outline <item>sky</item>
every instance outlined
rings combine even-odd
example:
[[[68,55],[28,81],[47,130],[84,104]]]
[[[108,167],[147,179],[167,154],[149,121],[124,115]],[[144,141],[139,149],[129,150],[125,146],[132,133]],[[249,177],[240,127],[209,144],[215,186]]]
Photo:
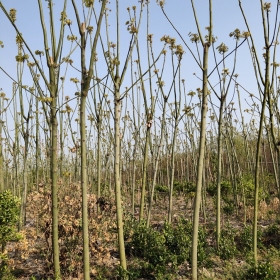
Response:
[[[17,19],[16,23],[32,50],[43,49],[42,36],[39,15],[38,5],[36,0],[27,0],[23,1],[13,0],[1,0],[6,9],[15,8],[17,11]],[[246,30],[243,19],[240,12],[237,0],[213,0],[213,34],[218,37],[217,44],[224,42],[228,45],[230,49],[234,47],[234,40],[227,35],[238,27],[241,31]],[[197,33],[190,1],[176,0],[166,0],[165,9],[166,13],[189,45],[194,49],[188,38],[188,32]],[[15,61],[10,60],[16,55],[17,49],[15,42],[15,32],[2,11],[0,14],[1,25],[5,27],[0,29],[0,40],[4,42],[5,48],[1,50],[0,56],[1,60],[1,67],[13,73],[15,68]],[[157,49],[161,49],[163,45],[160,39],[163,35],[168,35],[177,38],[177,42],[181,43],[179,37],[169,24],[155,0],[150,1],[150,33],[154,35],[153,41]],[[256,42],[261,44],[260,49],[262,46],[262,31],[259,1],[242,1]],[[126,42],[121,45],[127,44],[128,35],[125,27],[125,23],[128,19],[126,8],[135,5],[139,7],[138,1],[130,0],[120,0],[120,9],[121,41]],[[208,8],[208,0],[194,1],[202,32],[206,34],[205,27],[209,25]],[[54,9],[58,18],[62,8],[63,1],[54,1]],[[241,61],[249,62],[248,55],[248,51],[244,45],[242,51],[239,55],[242,57]],[[75,20],[70,0],[68,2],[67,16],[73,21]],[[48,18],[47,1],[42,1],[45,12],[45,19],[48,24]],[[187,52],[186,59],[191,65],[195,64]],[[146,28],[144,20],[143,19],[142,31]],[[114,38],[114,31],[112,27],[111,38]],[[114,8],[114,2],[108,6]],[[142,44],[146,44],[145,37]],[[111,15],[116,11],[112,10]],[[69,34],[68,30],[65,35]],[[80,0],[75,2],[79,3]]]
[[[164,46],[160,38],[165,35],[176,38],[177,44],[181,44],[186,52],[181,63],[181,79],[185,79],[186,88],[187,92],[203,86],[200,81],[201,71],[177,33],[163,14],[156,0],[151,0],[149,6],[149,34],[153,34],[153,50],[156,57]],[[217,38],[216,47],[223,42],[228,46],[229,52],[235,48],[235,40],[229,37],[229,33],[238,28],[242,31],[247,31],[237,0],[213,0],[213,35]],[[16,24],[32,51],[39,50],[44,50],[38,5],[37,0],[2,0],[1,2],[8,11],[12,8],[17,9],[17,17]],[[12,95],[12,80],[5,74],[7,73],[17,81],[17,64],[15,60],[17,53],[17,46],[15,42],[15,31],[2,11],[0,9],[0,39],[4,44],[4,48],[0,48],[0,66],[7,72],[4,73],[0,68],[0,88],[10,99]],[[195,44],[191,43],[188,34],[197,32],[191,2],[184,0],[166,0],[164,8],[167,15],[193,52],[197,55]],[[264,72],[264,62],[261,57],[264,44],[260,5],[260,1],[241,0],[260,58],[262,67]],[[246,42],[238,49],[237,62],[235,73],[239,74],[238,81],[248,92],[255,93],[258,97],[257,87],[247,43]],[[120,27],[121,65],[122,66],[127,53],[131,36],[126,29],[125,23],[129,19],[127,8],[135,5],[139,11],[139,1],[129,0],[119,0]],[[197,15],[202,33],[207,34],[205,27],[209,26],[209,0],[194,0]],[[142,23],[138,35],[141,51],[141,57],[143,61],[143,70],[147,64],[146,29],[146,11],[144,9]],[[108,6],[110,10],[108,18],[110,41],[116,42],[115,0],[111,0]],[[171,56],[166,55],[168,60],[163,77],[167,93],[172,83]],[[73,21],[72,28],[73,34],[78,35],[71,1],[68,0],[67,17]],[[101,77],[107,70],[106,64],[102,58],[101,49],[99,43],[98,60],[98,72]],[[54,0],[55,20],[58,28],[63,1]],[[252,103],[247,92],[242,90],[242,109],[248,108],[247,103]],[[76,89],[74,83],[67,83],[65,90],[70,97],[74,96]],[[71,57],[75,67],[79,69],[79,49],[77,49]],[[80,79],[80,73],[70,67],[67,76],[68,81],[71,77]],[[48,26],[48,14],[47,1],[42,1],[45,20]],[[224,61],[230,72],[233,64],[233,54]],[[32,86],[30,75],[26,74],[23,79],[23,84]],[[274,23],[275,6],[278,1],[272,1],[271,23]],[[63,56],[66,56],[70,48],[70,43],[66,40],[64,44]],[[219,81],[217,75],[213,74],[209,79],[214,86]],[[210,64],[209,73],[215,66],[212,52],[209,59]],[[106,40],[106,32],[103,24],[101,33],[104,43]],[[129,78],[124,80],[122,91],[131,83]],[[229,99],[237,103],[237,96],[231,97],[232,93],[230,93]],[[81,11],[81,0],[76,0],[80,13]],[[70,34],[69,28],[65,28],[65,36]],[[217,53],[217,61],[221,60],[222,56]],[[138,59],[134,54],[132,60]],[[213,96],[213,100],[217,105],[217,101]]]

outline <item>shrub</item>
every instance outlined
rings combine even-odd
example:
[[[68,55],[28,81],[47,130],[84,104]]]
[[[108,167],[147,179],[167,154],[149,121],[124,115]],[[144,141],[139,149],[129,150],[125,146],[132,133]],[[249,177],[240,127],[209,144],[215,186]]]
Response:
[[[231,258],[236,255],[237,250],[234,238],[236,234],[236,230],[235,230],[231,227],[227,227],[221,231],[220,242],[219,247],[218,254],[220,257],[221,258],[227,260]]]
[[[232,203],[230,202],[226,204],[223,208],[224,213],[227,215],[232,215],[234,212],[234,205],[232,201]]]
[[[12,241],[18,241],[17,228],[16,228],[19,217],[20,209],[20,201],[17,197],[13,196],[11,192],[9,191],[5,191],[0,194],[0,240],[2,248],[2,252],[4,252],[7,242]]]
[[[221,185],[221,194],[224,200],[225,199],[226,199],[229,194],[232,194],[232,186],[230,182],[228,181],[222,181],[220,185]]]
[[[244,190],[245,195],[248,205],[253,205],[254,201],[254,189],[255,191],[254,178],[250,175],[244,175],[239,181],[239,183],[237,188],[238,190],[236,191],[240,191],[242,192]],[[263,200],[266,196],[262,183],[259,186],[259,197],[258,195],[259,201]]]
[[[129,255],[132,255],[134,259],[137,258],[137,262],[131,266],[129,272],[131,279],[138,279],[142,277],[146,279],[169,279],[169,276],[176,273],[178,269],[178,265],[190,260],[191,237],[192,233],[192,225],[189,221],[183,220],[179,220],[176,226],[165,223],[162,229],[158,231],[152,228],[147,228],[143,222],[139,223],[133,220],[129,219],[125,223],[124,232],[125,230],[126,245],[126,249]],[[199,228],[198,259],[199,262],[205,261],[206,255],[204,250],[205,246],[205,231],[201,228]],[[133,275],[137,278],[134,278],[130,275]]]
[[[169,193],[169,189],[168,186],[162,185],[156,185],[155,188],[156,191],[160,193]]]
[[[240,251],[242,250],[243,251],[247,252],[251,250],[252,248],[253,241],[252,228],[251,226],[245,226],[239,235],[236,239],[237,246]]]
[[[279,279],[279,275],[278,273],[270,262],[263,262],[265,263],[260,263],[256,268],[254,264],[253,264],[247,269],[242,277],[242,280],[256,280],[254,279],[263,280],[274,280]]]
[[[165,246],[165,236],[151,228],[147,228],[143,221],[135,227],[131,244],[133,250],[133,254],[137,256],[145,259],[149,261],[150,263],[155,265],[163,263],[167,257],[168,253]]]
[[[179,193],[183,193],[186,194],[191,193],[196,191],[196,185],[192,182],[187,182],[181,183],[177,181],[175,181],[173,185],[174,185],[174,190]]]
[[[179,220],[176,226],[165,223],[163,231],[163,235],[165,236],[165,243],[167,247],[169,252],[172,252],[176,258],[177,264],[179,265],[186,261],[191,262],[191,251],[190,251],[192,240],[192,223],[184,219],[179,219]],[[199,227],[198,236],[198,262],[203,262],[206,257],[205,249],[206,245],[205,239],[206,241],[206,235],[205,230],[201,227]]]
[[[229,195],[232,194],[232,186],[230,182],[228,181],[222,181],[220,184],[221,191],[221,195],[224,200],[226,201]],[[209,184],[207,188],[206,189],[207,193],[211,196],[216,196],[217,192],[217,183],[215,182],[216,183]]]
[[[14,241],[19,241],[20,236],[17,232],[17,223],[19,218],[20,208],[20,201],[17,197],[13,196],[10,191],[5,191],[0,194],[0,240],[2,248],[2,252],[0,255],[0,279],[7,280],[15,279],[13,276],[9,267],[9,260],[7,254],[4,252],[7,242]]]
[[[143,221],[137,224],[135,223],[133,231],[130,242],[127,242],[126,247],[127,250],[130,254],[143,260],[141,266],[136,269],[141,277],[151,277],[160,273],[166,273],[166,266],[169,262],[173,263],[174,259],[172,259],[172,256],[165,245],[165,236],[159,232],[151,228],[147,228]],[[137,273],[134,270],[133,274]],[[149,279],[154,279],[153,277]]]
[[[163,234],[165,238],[165,244],[167,247],[169,252],[176,256],[176,260],[178,265],[179,265],[190,258],[191,236],[191,232],[189,231],[188,224],[180,222],[179,222],[178,226],[174,227],[167,223],[165,223],[163,231]]]
[[[269,226],[265,229],[263,233],[263,243],[266,247],[273,246],[278,249],[280,248],[280,228],[278,225],[274,224]]]
[[[251,251],[253,242],[252,226],[247,225],[240,231],[239,235],[236,236],[235,240],[237,248],[240,252],[244,252],[247,253]],[[262,234],[261,230],[258,230],[257,234],[258,240],[258,245],[259,247],[262,243]]]
[[[217,187],[215,183],[212,183],[211,185],[210,183],[206,189],[207,193],[211,196],[215,196],[217,192]]]
[[[16,278],[13,275],[9,266],[9,260],[7,254],[3,253],[0,253],[0,279],[3,280],[13,280]]]

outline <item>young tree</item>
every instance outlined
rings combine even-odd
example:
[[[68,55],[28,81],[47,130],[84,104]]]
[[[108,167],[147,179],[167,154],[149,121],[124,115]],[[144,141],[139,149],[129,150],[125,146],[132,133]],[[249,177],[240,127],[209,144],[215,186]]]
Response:
[[[48,96],[44,95],[38,83],[37,85],[41,100],[47,104],[50,108],[49,116],[46,116],[50,127],[51,135],[50,151],[51,157],[51,165],[50,169],[52,189],[52,241],[53,251],[54,275],[56,279],[60,279],[59,247],[58,240],[58,199],[57,194],[58,190],[57,179],[58,174],[57,155],[58,122],[57,119],[57,107],[59,76],[60,65],[63,61],[61,57],[64,35],[64,31],[66,16],[66,8],[67,0],[64,0],[64,7],[62,12],[59,39],[57,44],[56,37],[53,7],[53,1],[49,0],[48,4],[50,19],[50,27],[51,31],[50,38],[50,43],[51,47],[49,47],[49,38],[45,23],[42,1],[38,0],[38,5],[44,42],[44,48],[46,51],[46,62],[49,72],[49,80],[46,76],[38,61],[35,59],[35,55],[31,50],[28,44],[25,40],[19,29],[15,23],[16,17],[16,10],[12,9],[9,14],[1,2],[0,3],[0,7],[14,28],[18,36],[26,48],[33,59],[35,64],[41,75],[49,92]]]
[[[193,0],[192,1],[193,11],[196,23],[200,41],[203,49],[203,61],[201,66],[202,74],[202,95],[201,114],[200,127],[199,148],[198,167],[197,171],[196,188],[193,221],[192,249],[192,279],[195,280],[197,279],[197,269],[198,271],[197,262],[198,234],[199,220],[199,215],[201,200],[202,180],[203,176],[204,162],[205,144],[206,138],[206,119],[208,108],[208,65],[209,47],[211,46],[212,42],[212,0],[209,0],[209,21],[208,34],[205,40],[203,37],[200,28],[194,5]]]
[[[265,46],[263,56],[265,64],[264,76],[263,74],[257,52],[257,49],[244,11],[242,5],[242,1],[239,0],[239,6],[246,25],[251,35],[250,40],[251,55],[258,87],[260,94],[261,109],[260,110],[260,117],[256,150],[254,180],[255,178],[254,203],[253,239],[253,249],[255,266],[257,267],[258,264],[257,247],[258,205],[259,205],[259,189],[260,181],[259,177],[260,171],[260,166],[261,146],[263,134],[263,127],[267,102],[270,115],[270,124],[271,122],[270,131],[274,141],[274,145],[279,156],[279,149],[278,142],[275,136],[274,130],[273,111],[273,104],[271,96],[271,92],[273,88],[274,78],[276,66],[275,57],[276,51],[274,51],[274,56],[271,55],[271,49],[274,48],[276,50],[278,34],[279,34],[279,27],[278,16],[279,4],[277,0],[275,15],[275,22],[272,26],[270,21],[271,3],[260,0],[260,6],[262,17],[262,21],[264,44]],[[270,70],[273,65],[273,71],[272,76]],[[272,28],[272,33],[270,29],[270,28]]]
[[[4,174],[3,149],[3,145],[2,132],[4,123],[3,119],[4,107],[4,100],[5,96],[4,92],[1,92],[0,95],[0,192],[3,192],[4,190]]]
[[[75,0],[72,0],[72,2],[75,12],[77,24],[79,28],[80,37],[81,59],[81,81],[80,112],[80,130],[81,164],[81,177],[82,199],[82,213],[83,235],[83,255],[84,275],[84,279],[90,280],[89,252],[88,216],[87,191],[88,186],[87,179],[87,152],[86,125],[86,101],[90,87],[94,74],[94,64],[96,60],[96,51],[98,39],[100,35],[100,32],[102,21],[106,6],[106,0],[102,0],[102,6],[101,6],[96,30],[91,50],[90,63],[87,69],[86,64],[86,43],[87,34],[91,34],[91,28],[85,17],[83,22],[81,22],[78,10],[76,5]],[[85,6],[92,9],[92,3],[85,2]],[[70,22],[68,25],[70,26]]]

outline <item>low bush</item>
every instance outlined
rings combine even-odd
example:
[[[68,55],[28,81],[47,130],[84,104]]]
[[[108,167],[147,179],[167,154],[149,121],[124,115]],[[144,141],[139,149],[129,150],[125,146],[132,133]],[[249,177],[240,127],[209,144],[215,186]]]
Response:
[[[251,225],[248,225],[246,226],[240,230],[238,235],[236,235],[235,240],[236,246],[238,250],[242,253],[247,253],[251,251],[252,250],[253,240],[252,230],[253,230]],[[257,232],[258,242],[258,243],[259,248],[262,244],[262,232],[259,228]]]
[[[9,191],[5,191],[0,194],[0,240],[2,248],[2,252],[4,252],[7,242],[12,241],[17,241],[18,239],[17,228],[17,223],[19,218],[20,208],[20,201],[17,197],[13,196],[11,192]]]
[[[213,184],[209,184],[206,189],[206,191],[209,195],[213,197],[214,196],[216,195],[217,191],[217,187],[215,183],[211,183]]]
[[[178,192],[179,193],[188,194],[196,191],[196,185],[192,182],[186,182],[180,183],[182,182],[175,181],[173,185],[174,185],[174,191]]]
[[[280,248],[280,229],[279,225],[273,224],[269,226],[263,231],[262,241],[263,245],[267,247],[272,246],[278,249]]]
[[[270,262],[262,262],[264,263],[260,263],[256,268],[254,264],[251,264],[250,266],[241,277],[242,280],[274,280],[279,279],[279,274],[277,271]]]
[[[252,176],[253,175],[245,175],[238,180],[237,191],[245,194],[247,206],[248,205],[254,206],[254,192],[255,188],[254,179]],[[264,189],[263,184],[260,184],[259,186],[259,190],[258,197],[259,201],[264,200],[266,196],[265,190]]]
[[[186,261],[190,262],[190,252],[192,237],[192,224],[185,220],[179,220],[177,225],[164,224],[160,231],[152,228],[147,228],[144,222],[139,223],[134,220],[128,219],[125,223],[126,250],[129,256],[138,259],[137,263],[132,262],[128,273],[133,274],[136,278],[131,277],[131,279],[137,279],[144,277],[147,279],[168,279],[169,275],[175,275],[178,271],[178,266]],[[205,240],[205,232],[201,227],[199,230],[198,257],[198,261],[200,262],[204,261],[206,257],[205,248],[206,245]],[[142,266],[138,266],[140,262]]]
[[[237,252],[237,250],[234,238],[235,238],[236,234],[236,230],[230,226],[228,226],[221,230],[221,232],[220,241],[218,253],[221,259],[228,260],[233,257],[234,257]]]
[[[226,203],[223,207],[223,210],[226,215],[232,215],[234,212],[235,208],[233,203],[229,202],[230,203]]]
[[[0,253],[0,279],[7,280],[15,279],[12,274],[9,264],[9,259],[7,254],[5,250],[7,243],[13,241],[20,241],[21,235],[17,231],[17,225],[19,217],[20,209],[20,201],[17,197],[13,196],[10,191],[5,191],[0,194],[0,235],[1,249],[2,253]]]
[[[159,193],[169,193],[169,189],[168,186],[162,185],[156,185],[155,187],[155,191]]]

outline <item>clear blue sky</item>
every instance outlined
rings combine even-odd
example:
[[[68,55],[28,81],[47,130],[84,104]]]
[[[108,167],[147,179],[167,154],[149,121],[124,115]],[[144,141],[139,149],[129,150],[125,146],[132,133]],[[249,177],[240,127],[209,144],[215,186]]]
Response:
[[[187,91],[201,87],[201,82],[192,74],[195,73],[201,77],[201,73],[194,60],[174,30],[163,15],[161,10],[154,0],[150,0],[150,29],[149,33],[154,34],[153,41],[155,55],[159,52],[163,45],[160,39],[163,35],[168,35],[176,38],[178,44],[182,44],[186,53],[183,57],[181,78],[186,80]],[[234,39],[229,37],[229,33],[238,27],[242,32],[247,30],[240,12],[237,0],[213,0],[213,35],[218,37],[216,46],[223,42],[228,46],[230,51],[234,48],[235,43]],[[40,23],[38,5],[36,0],[2,0],[2,3],[8,11],[12,8],[17,9],[17,19],[16,24],[33,51],[37,50],[43,50],[43,45],[41,27]],[[188,32],[197,33],[193,14],[191,6],[191,1],[175,0],[166,0],[165,11],[169,17],[190,47],[195,51],[195,45],[189,41]],[[0,11],[0,20],[1,24],[0,33],[0,40],[4,42],[4,48],[0,50],[0,66],[4,69],[16,80],[16,64],[15,57],[17,54],[17,47],[15,43],[15,31],[1,10]],[[260,9],[260,1],[248,1],[242,0],[243,4],[258,51],[264,69],[264,65],[261,55],[264,44],[263,37],[262,23]],[[238,59],[236,71],[239,75],[238,81],[250,92],[254,92],[257,96],[255,80],[248,48],[245,42],[238,52]],[[125,23],[128,19],[127,7],[135,5],[139,7],[138,1],[130,0],[120,0],[119,8],[120,12],[121,40],[121,56],[124,58],[127,53],[128,45],[130,37],[126,29]],[[206,35],[205,27],[209,26],[208,5],[208,0],[194,0],[201,30]],[[12,81],[0,70],[0,88],[10,97],[11,95]],[[109,16],[111,41],[115,42],[115,23],[114,19],[115,11],[115,1],[112,0],[109,6],[112,10]],[[142,44],[142,58],[146,59],[145,53],[146,51],[146,17],[144,16],[139,36],[140,41]],[[73,26],[74,34],[78,35],[71,1],[68,0],[67,16],[73,21]],[[54,8],[57,20],[59,19],[63,1],[53,1],[55,4]],[[172,80],[172,76],[166,71],[164,78],[166,85],[166,90],[168,90]],[[79,69],[79,51],[78,48],[72,57],[75,66]],[[67,78],[75,77],[80,78],[80,73],[72,69],[68,73]],[[44,8],[46,24],[48,24],[48,16],[47,1],[42,1]],[[106,72],[107,65],[99,62],[98,66],[100,72]],[[23,84],[33,85],[29,75],[25,75]],[[67,89],[70,96],[73,96],[75,91],[73,84],[70,84]],[[245,99],[249,100],[247,92],[243,92],[243,109],[247,107]],[[231,55],[226,61],[227,68],[231,69],[233,58]],[[69,41],[65,41],[65,48],[64,55],[66,55],[70,45]],[[275,7],[272,6],[271,18],[273,23]],[[210,58],[210,69],[215,66],[212,58]],[[211,82],[214,84],[218,81],[213,75]],[[124,82],[123,86],[129,86],[129,80]],[[66,36],[71,33],[66,27]],[[102,35],[105,41],[105,33],[103,28]],[[271,4],[276,6],[276,0]],[[217,54],[218,60],[222,56]],[[80,0],[75,1],[80,4]]]

